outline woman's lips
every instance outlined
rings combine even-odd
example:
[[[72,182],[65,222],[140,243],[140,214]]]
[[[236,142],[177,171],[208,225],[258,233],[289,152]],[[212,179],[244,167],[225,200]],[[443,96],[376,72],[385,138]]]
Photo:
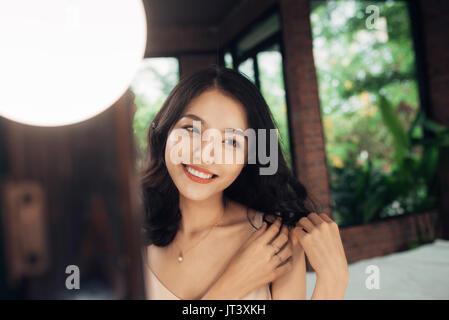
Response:
[[[204,184],[209,183],[213,181],[218,177],[214,174],[209,171],[192,165],[188,165],[188,166],[192,171],[192,169],[202,174],[208,175],[212,175],[212,177],[210,178],[203,178],[193,174],[189,172],[186,165],[182,163],[182,166],[184,171],[187,176],[188,177],[195,182]]]

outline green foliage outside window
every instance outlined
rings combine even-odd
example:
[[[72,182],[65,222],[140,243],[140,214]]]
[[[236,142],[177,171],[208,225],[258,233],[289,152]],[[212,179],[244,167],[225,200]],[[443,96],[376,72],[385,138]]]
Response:
[[[444,128],[439,127],[432,139],[424,138],[422,127],[435,127],[420,109],[415,66],[415,58],[408,7],[406,1],[323,1],[311,0],[311,20],[315,60],[326,143],[326,152],[330,176],[333,216],[340,225],[349,225],[366,223],[390,216],[426,210],[435,207],[435,171],[446,141]],[[365,11],[370,6],[375,6],[379,13],[378,19],[373,20],[372,12]]]
[[[157,113],[170,92],[178,82],[179,74],[179,68],[177,58],[150,58],[144,60],[132,84],[132,89],[136,96],[135,103],[137,107],[137,111],[135,115],[133,124],[135,141],[137,152],[137,166],[140,167],[142,166],[147,145],[147,137],[149,124]]]

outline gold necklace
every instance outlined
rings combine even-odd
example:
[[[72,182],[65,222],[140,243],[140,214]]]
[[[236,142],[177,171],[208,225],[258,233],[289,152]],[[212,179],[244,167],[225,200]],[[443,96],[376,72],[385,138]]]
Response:
[[[190,250],[198,245],[203,239],[207,237],[210,233],[218,224],[223,219],[226,207],[226,200],[224,200],[224,209],[221,217],[218,222],[214,224],[206,235],[202,237],[198,243],[192,247],[187,250],[184,251],[184,254],[183,252],[178,245],[174,242],[175,246],[178,247],[179,251],[179,253],[177,259],[179,263],[183,262],[184,258],[184,255]]]

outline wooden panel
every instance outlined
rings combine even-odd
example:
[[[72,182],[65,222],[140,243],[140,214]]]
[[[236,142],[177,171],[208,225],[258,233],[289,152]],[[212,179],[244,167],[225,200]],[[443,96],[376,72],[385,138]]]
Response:
[[[135,153],[132,129],[130,99],[124,96],[113,106],[96,117],[78,124],[54,128],[35,127],[19,124],[0,117],[0,153],[0,184],[2,188],[2,216],[6,215],[5,196],[7,186],[19,185],[23,182],[31,182],[40,186],[43,193],[44,212],[49,258],[48,268],[38,275],[23,275],[19,281],[11,282],[11,274],[7,259],[3,263],[8,289],[6,295],[23,298],[86,298],[93,297],[119,299],[144,299],[144,292],[140,251],[140,230],[141,208],[138,197],[138,186],[134,167]],[[80,271],[80,290],[70,290],[66,289],[66,268],[70,265],[77,265]],[[5,250],[12,244],[5,239]],[[5,231],[9,226],[3,225]]]

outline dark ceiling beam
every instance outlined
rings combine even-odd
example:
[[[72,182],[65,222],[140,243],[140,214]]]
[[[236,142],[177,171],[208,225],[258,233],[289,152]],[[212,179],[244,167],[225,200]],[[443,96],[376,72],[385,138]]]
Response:
[[[221,22],[218,27],[220,43],[220,47],[222,47],[232,40],[243,30],[258,18],[262,14],[279,2],[281,0],[243,0],[232,9],[227,14]]]
[[[242,0],[224,15],[224,17],[221,21],[217,21],[217,25],[208,27],[200,26],[152,25],[149,20],[147,44],[145,57],[175,56],[179,54],[192,53],[201,53],[216,52],[218,48],[222,48],[245,28],[271,7],[279,2],[279,0]]]
[[[217,40],[217,28],[211,27],[206,28],[193,26],[185,27],[187,26],[179,27],[175,26],[153,27],[149,26],[149,29],[145,57],[175,56],[181,52],[212,52],[216,50],[218,45]]]

